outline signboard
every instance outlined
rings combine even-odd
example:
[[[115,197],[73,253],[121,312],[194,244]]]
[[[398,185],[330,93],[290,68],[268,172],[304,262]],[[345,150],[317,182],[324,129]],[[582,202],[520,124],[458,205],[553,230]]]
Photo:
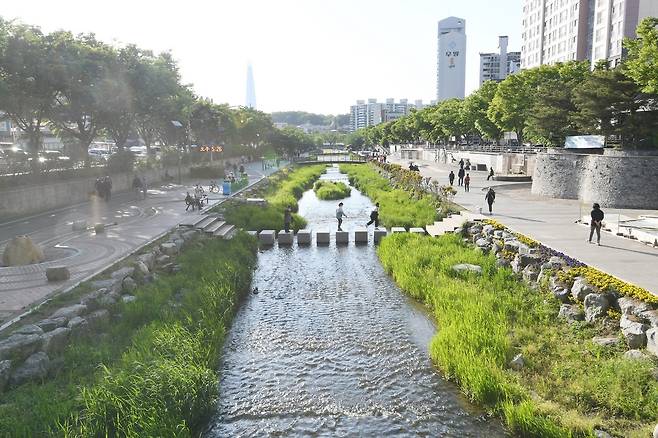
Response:
[[[201,146],[199,149],[200,152],[219,152],[219,153],[223,152],[223,146]]]
[[[582,136],[567,136],[565,140],[565,149],[600,149],[604,148],[605,142],[605,137],[596,135],[584,135]]]

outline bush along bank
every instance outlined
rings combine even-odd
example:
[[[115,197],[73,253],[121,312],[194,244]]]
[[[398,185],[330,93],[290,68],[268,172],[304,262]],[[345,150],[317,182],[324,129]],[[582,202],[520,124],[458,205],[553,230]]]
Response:
[[[346,198],[350,196],[351,192],[351,187],[342,182],[336,182],[324,180],[317,180],[314,185],[313,188],[317,197],[322,200],[337,200]]]
[[[22,382],[10,381],[6,392],[0,395],[0,436],[192,436],[197,432],[216,401],[218,380],[215,372],[223,341],[240,296],[248,291],[256,258],[256,241],[248,235],[239,234],[229,241],[205,237],[202,233],[190,231],[182,233],[175,232],[165,242],[154,247],[106,277],[86,285],[78,303],[57,309],[43,319],[16,330],[12,336],[28,332],[39,339],[34,345],[43,350],[29,354],[29,348],[17,349],[19,343],[13,342],[11,362],[26,354],[38,355],[42,373]],[[0,351],[7,352],[5,343]]]
[[[572,284],[560,282],[557,273],[579,263],[554,251],[543,250],[539,244],[494,224],[475,223],[465,226],[462,234],[448,235],[436,239],[404,234],[391,235],[383,240],[378,250],[383,265],[407,293],[427,304],[436,318],[438,331],[430,346],[431,356],[448,378],[456,381],[471,400],[502,416],[511,431],[518,436],[547,437],[610,436],[649,437],[658,419],[658,378],[656,358],[635,343],[636,339],[619,332],[620,320],[629,328],[631,320],[647,327],[655,314],[651,306],[633,298],[619,297],[612,302],[609,291],[603,292],[581,280]]]
[[[424,227],[442,218],[453,209],[449,201],[443,194],[437,184],[429,184],[419,173],[406,170],[397,165],[377,163],[372,163],[365,165],[340,165],[340,170],[348,175],[351,184],[380,205],[380,222],[387,227],[399,226],[407,228],[414,227]]]
[[[281,230],[284,226],[284,212],[286,207],[290,206],[294,212],[298,209],[297,201],[307,189],[311,188],[313,184],[327,168],[323,165],[301,167],[294,169],[286,168],[272,175],[256,187],[242,193],[240,197],[218,206],[214,211],[221,212],[229,223],[233,224],[242,229],[247,230],[261,231],[265,229]],[[300,215],[293,213],[292,229],[296,231],[305,227],[306,222]],[[265,202],[254,204],[247,202],[247,198],[264,198]]]

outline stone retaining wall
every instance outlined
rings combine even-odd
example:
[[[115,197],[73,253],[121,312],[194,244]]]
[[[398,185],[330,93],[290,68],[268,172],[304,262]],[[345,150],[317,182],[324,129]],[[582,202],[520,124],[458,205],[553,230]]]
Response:
[[[579,199],[586,203],[599,202],[602,207],[652,209],[658,207],[658,156],[635,155],[631,152],[611,151],[601,155],[550,152],[537,155],[537,163],[533,178],[532,193],[553,198]]]
[[[21,187],[0,191],[0,218],[18,217],[72,205],[88,200],[90,195],[95,189],[95,178],[82,178],[73,180],[28,187]],[[113,193],[131,190],[133,177],[137,173],[145,177],[149,186],[164,180],[165,169],[150,169],[148,170],[117,174],[112,174]],[[181,170],[181,175],[189,175],[191,165],[182,165]],[[178,171],[176,166],[168,169],[170,175],[177,180]],[[218,166],[221,161],[216,161]]]

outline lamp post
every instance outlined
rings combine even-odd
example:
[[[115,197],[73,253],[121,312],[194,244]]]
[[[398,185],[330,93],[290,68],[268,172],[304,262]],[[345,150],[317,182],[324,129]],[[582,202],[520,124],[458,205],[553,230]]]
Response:
[[[178,182],[180,185],[182,181],[181,176],[181,163],[182,157],[180,148],[180,144],[178,145],[177,146],[178,159],[177,168],[178,178]],[[183,128],[183,124],[179,121],[175,120],[170,121],[174,127],[177,128]],[[189,140],[189,135],[188,138]]]

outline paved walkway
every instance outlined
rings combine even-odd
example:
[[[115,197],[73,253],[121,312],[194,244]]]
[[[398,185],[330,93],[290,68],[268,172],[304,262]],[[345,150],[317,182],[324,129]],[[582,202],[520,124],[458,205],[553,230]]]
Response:
[[[586,242],[589,235],[589,227],[575,223],[582,215],[588,215],[592,205],[582,205],[578,200],[563,200],[535,196],[530,193],[531,184],[487,181],[487,171],[469,171],[471,178],[470,192],[465,192],[463,187],[456,187],[458,191],[454,201],[472,212],[478,212],[480,208],[485,215],[488,209],[484,196],[486,188],[493,185],[496,194],[492,218],[517,231],[581,261],[626,281],[642,287],[658,295],[658,249],[644,244],[608,233],[603,233],[600,247]],[[430,176],[444,186],[448,184],[448,174],[451,169],[457,174],[458,166],[446,164],[415,160],[424,176]],[[608,209],[602,206],[608,221],[616,222],[618,215],[636,217],[643,214],[656,215],[658,210],[646,210]],[[408,167],[409,160],[394,160],[390,160]]]
[[[0,267],[0,324],[48,297],[102,271],[125,255],[169,230],[189,215],[199,215],[199,212],[186,212],[183,200],[195,183],[208,184],[208,181],[188,180],[180,184],[166,184],[148,189],[147,200],[138,199],[132,192],[114,194],[110,202],[94,200],[73,206],[0,224],[0,255],[8,241],[17,235],[27,234],[44,249],[48,262],[20,267]],[[71,272],[71,279],[65,282],[47,283],[44,272],[48,266],[67,265]],[[97,235],[92,231],[72,231],[72,222],[85,219],[90,226],[96,223],[117,223],[107,227],[105,233]],[[245,166],[251,183],[276,170],[275,168],[263,170],[260,161]],[[208,194],[211,202],[220,203],[225,197],[218,194]]]

